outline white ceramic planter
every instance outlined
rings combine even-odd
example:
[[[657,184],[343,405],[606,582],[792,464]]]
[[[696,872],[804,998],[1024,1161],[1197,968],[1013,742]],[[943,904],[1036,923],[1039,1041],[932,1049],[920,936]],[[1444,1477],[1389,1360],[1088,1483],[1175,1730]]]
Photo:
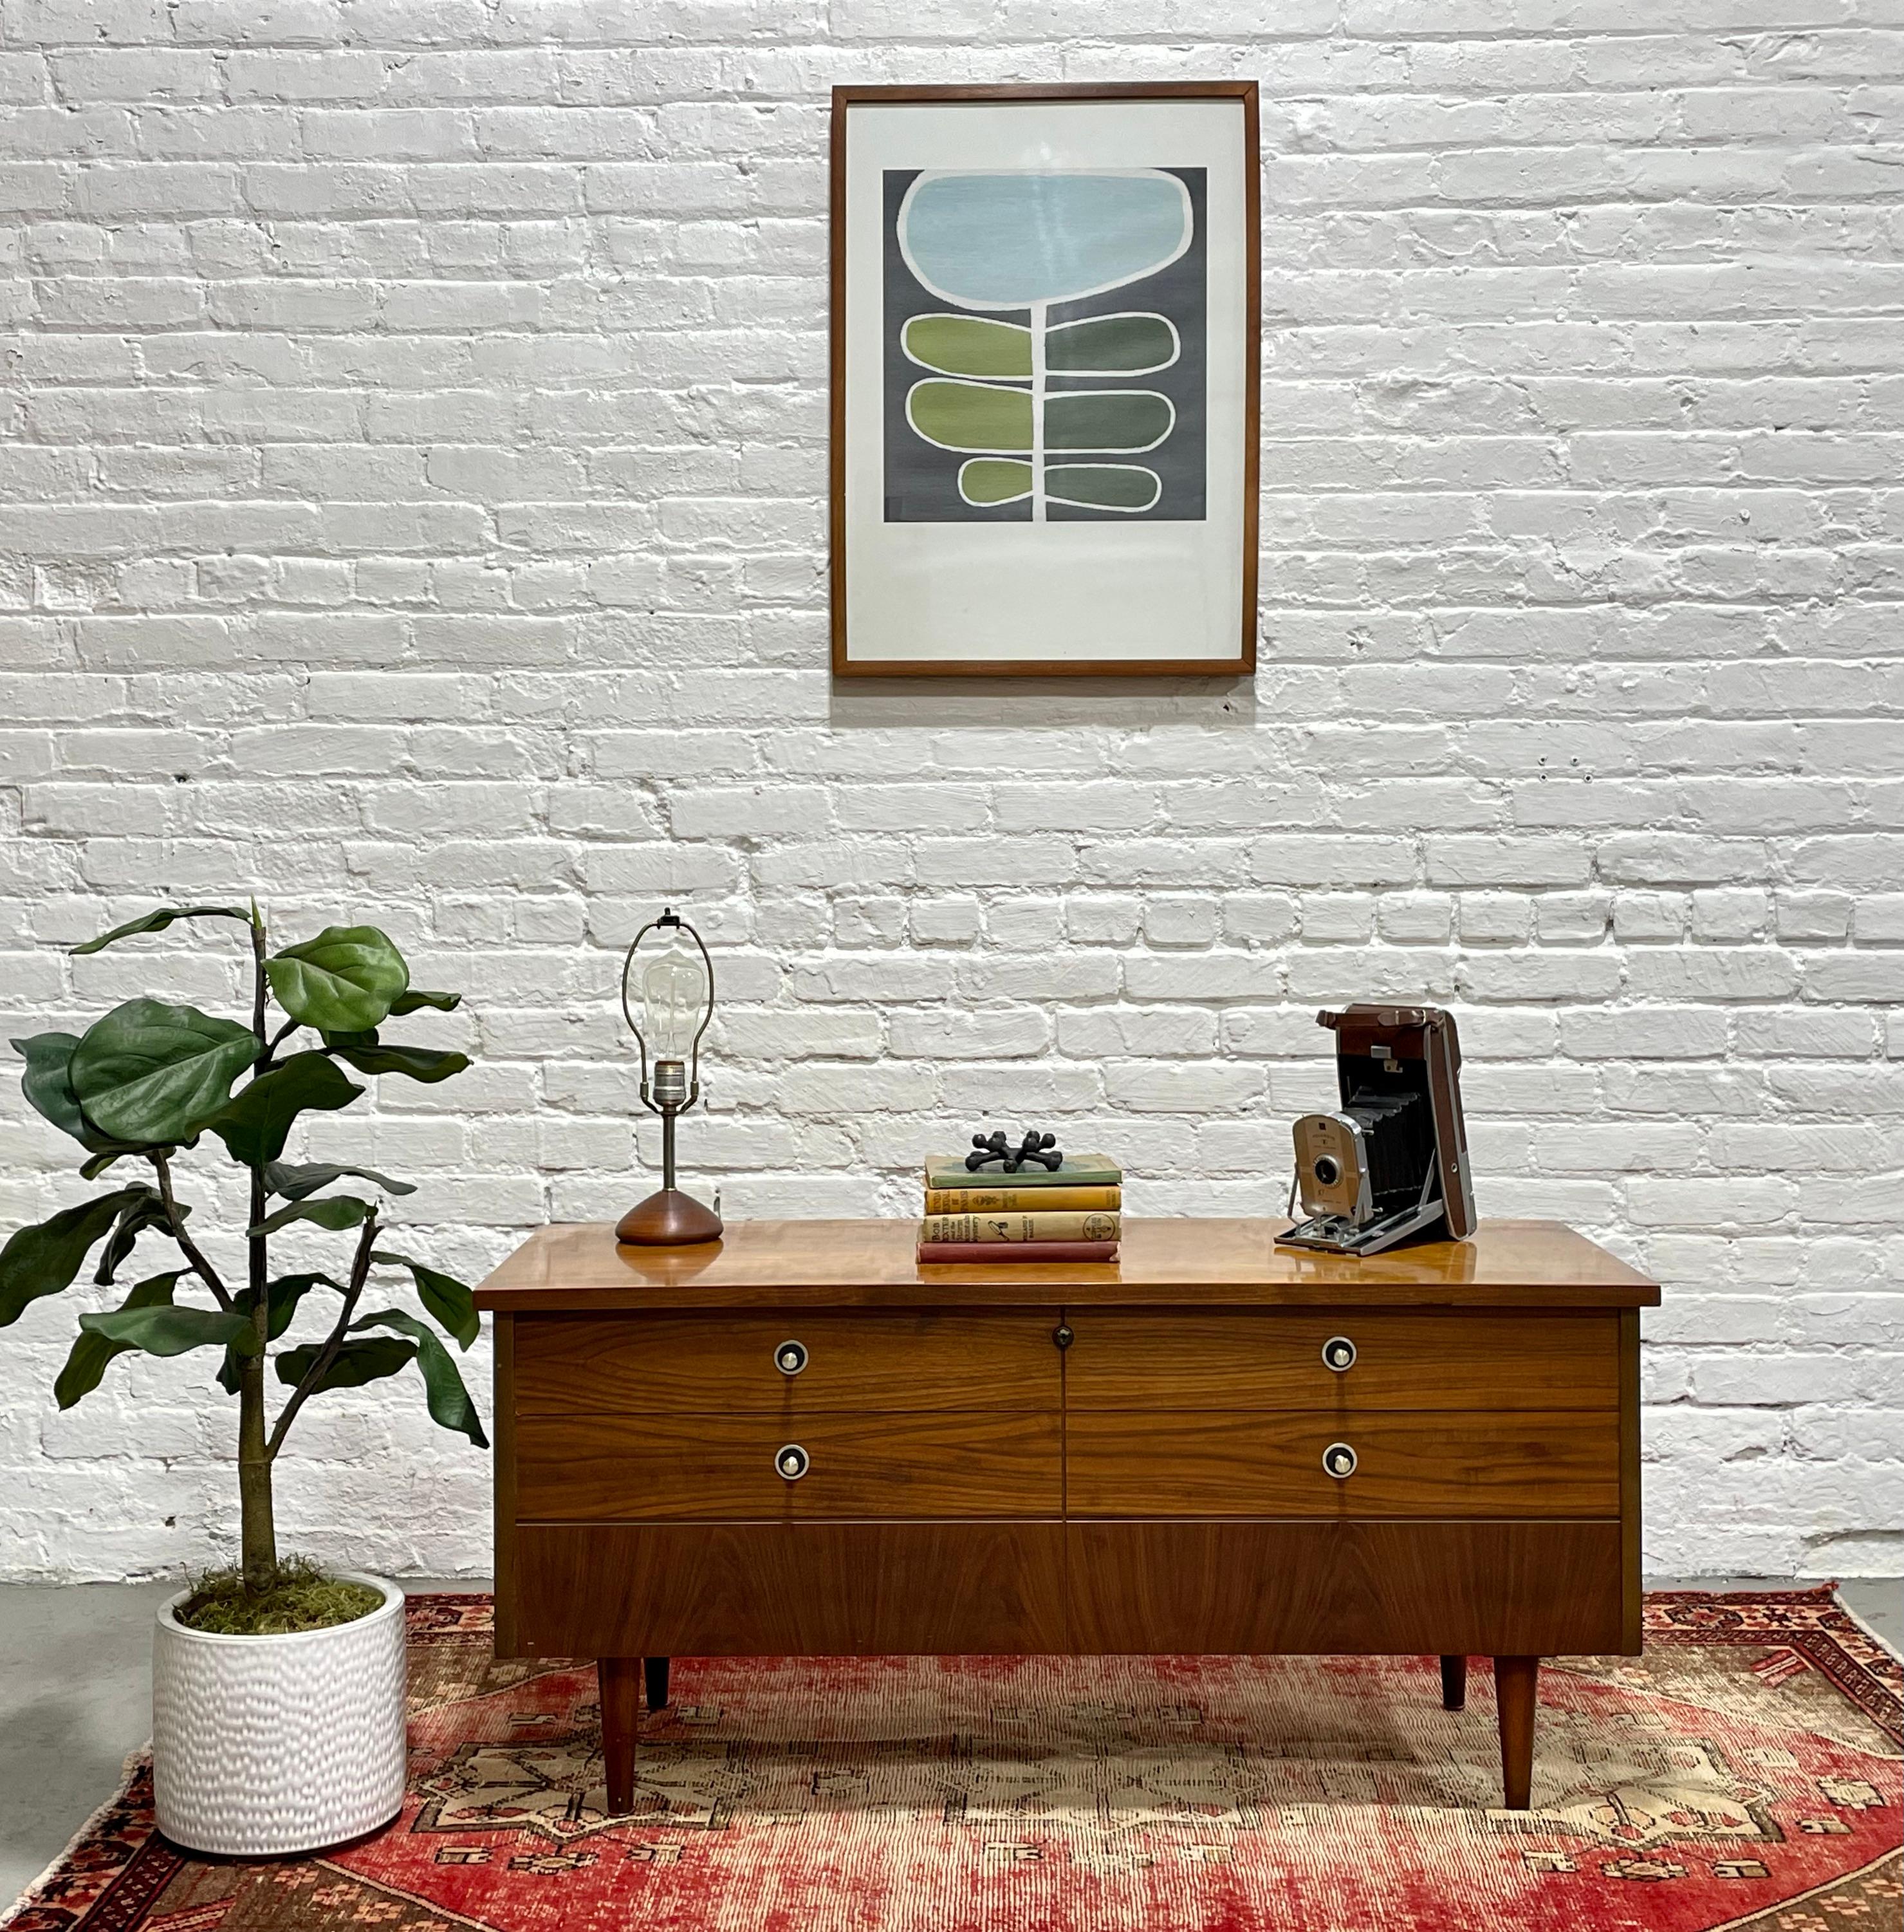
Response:
[[[385,1824],[399,1810],[404,1792],[406,1762],[404,1595],[395,1584],[361,1573],[335,1573],[382,1591],[384,1604],[357,1622],[316,1630],[262,1636],[212,1634],[184,1628],[174,1613],[190,1593],[182,1591],[159,1608],[153,1642],[153,1751],[156,1821],[167,1838],[190,1850],[242,1856],[301,1852],[339,1844]]]

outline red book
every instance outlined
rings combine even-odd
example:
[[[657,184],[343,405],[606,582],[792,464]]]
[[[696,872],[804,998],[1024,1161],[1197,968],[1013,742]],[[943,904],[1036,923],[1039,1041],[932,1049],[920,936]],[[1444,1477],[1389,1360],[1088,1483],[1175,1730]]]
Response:
[[[1117,1242],[1040,1242],[920,1243],[916,1251],[919,1263],[979,1263],[990,1265],[1017,1266],[1056,1263],[1102,1263],[1115,1260],[1118,1250]]]

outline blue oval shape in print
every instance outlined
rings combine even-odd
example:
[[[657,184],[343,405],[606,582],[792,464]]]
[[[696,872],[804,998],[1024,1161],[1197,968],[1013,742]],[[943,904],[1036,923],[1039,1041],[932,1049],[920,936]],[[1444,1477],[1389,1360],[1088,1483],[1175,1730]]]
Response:
[[[1068,301],[1114,288],[1154,273],[1181,255],[1191,241],[1192,204],[1179,178],[1157,170],[1113,173],[928,172],[920,176],[907,191],[898,216],[898,241],[907,266],[925,287],[946,300],[971,309],[1024,308],[1035,302]]]

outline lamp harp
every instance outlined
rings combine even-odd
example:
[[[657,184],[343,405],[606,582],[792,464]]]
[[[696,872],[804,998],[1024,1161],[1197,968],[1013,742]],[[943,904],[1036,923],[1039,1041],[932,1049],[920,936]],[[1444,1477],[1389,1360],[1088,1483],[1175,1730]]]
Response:
[[[711,958],[697,932],[668,907],[637,932],[625,955],[620,984],[621,1006],[641,1054],[640,1100],[661,1120],[663,1186],[628,1210],[616,1226],[617,1241],[645,1246],[688,1245],[714,1241],[723,1233],[723,1222],[714,1210],[676,1185],[676,1120],[700,1099],[699,1048],[714,1010],[714,975]],[[656,956],[642,976],[647,1033],[637,1021],[630,1002],[630,979],[642,941],[655,931],[667,934],[670,950]],[[679,941],[685,934],[700,956],[697,964]],[[649,1032],[655,1034],[656,1052],[651,1070]]]

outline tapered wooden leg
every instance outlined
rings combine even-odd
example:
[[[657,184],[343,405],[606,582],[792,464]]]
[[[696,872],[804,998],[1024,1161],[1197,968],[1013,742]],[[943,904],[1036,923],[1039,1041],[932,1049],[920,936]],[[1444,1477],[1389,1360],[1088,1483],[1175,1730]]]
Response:
[[[649,1657],[644,1661],[646,1708],[651,1714],[664,1708],[668,1700],[670,1660],[667,1657]]]
[[[1442,1656],[1440,1660],[1444,1709],[1457,1712],[1464,1709],[1465,1702],[1468,1660],[1465,1656]]]
[[[1497,1657],[1493,1660],[1506,1808],[1525,1810],[1529,1808],[1539,1659],[1534,1657]]]
[[[642,1675],[641,1659],[631,1658],[604,1658],[597,1660],[608,1811],[612,1814],[625,1814],[632,1810],[634,1759]]]

